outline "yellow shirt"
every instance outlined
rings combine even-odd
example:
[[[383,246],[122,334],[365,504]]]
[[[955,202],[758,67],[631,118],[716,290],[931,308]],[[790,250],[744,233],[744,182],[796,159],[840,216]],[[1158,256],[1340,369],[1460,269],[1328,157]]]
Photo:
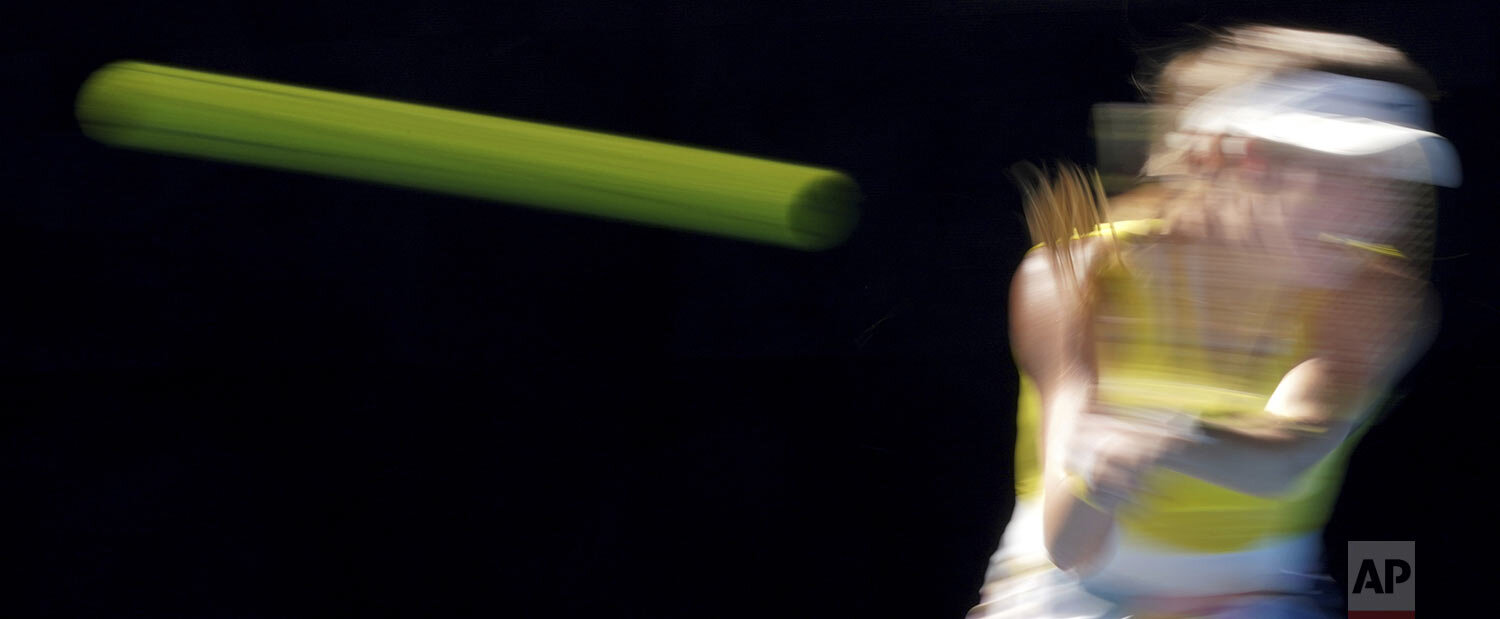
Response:
[[[1257,326],[1238,339],[1198,328],[1208,321],[1206,305],[1183,291],[1165,288],[1187,280],[1180,259],[1168,257],[1164,268],[1175,277],[1139,278],[1115,264],[1097,278],[1099,304],[1094,323],[1099,370],[1097,397],[1101,404],[1123,407],[1179,411],[1208,419],[1230,415],[1261,414],[1281,378],[1306,357],[1310,311],[1322,300],[1312,289],[1267,291],[1258,297],[1261,307],[1239,308],[1246,317],[1257,317]],[[1289,492],[1274,499],[1249,495],[1168,470],[1156,470],[1146,478],[1148,492],[1139,509],[1117,515],[1120,531],[1148,544],[1189,552],[1229,552],[1246,549],[1268,538],[1315,532],[1324,525],[1334,504],[1349,454],[1367,424],[1362,424],[1337,448],[1300,476]],[[1040,398],[1030,377],[1022,376],[1018,407],[1016,473],[1018,499],[1039,496],[1042,465],[1037,447],[1041,418]],[[1106,224],[1105,230],[1126,245],[1146,241],[1160,221],[1135,221]],[[1372,246],[1389,255],[1385,246]],[[1361,244],[1345,243],[1363,251]]]

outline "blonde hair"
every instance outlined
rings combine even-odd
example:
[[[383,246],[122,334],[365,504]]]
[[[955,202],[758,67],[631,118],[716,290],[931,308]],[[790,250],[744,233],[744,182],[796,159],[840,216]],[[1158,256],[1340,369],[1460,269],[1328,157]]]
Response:
[[[1049,172],[1029,163],[1016,164],[1012,169],[1012,175],[1022,192],[1025,218],[1033,242],[1044,247],[1053,260],[1053,271],[1065,289],[1080,293],[1086,292],[1080,284],[1071,244],[1073,240],[1089,234],[1108,221],[1108,201],[1098,174],[1066,162],[1057,162],[1055,170]]]

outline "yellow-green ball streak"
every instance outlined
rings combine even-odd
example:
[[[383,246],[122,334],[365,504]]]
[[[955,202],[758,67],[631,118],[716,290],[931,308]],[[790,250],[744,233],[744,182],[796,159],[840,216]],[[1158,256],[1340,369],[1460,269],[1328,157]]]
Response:
[[[85,134],[110,145],[377,182],[813,250],[835,246],[846,238],[857,219],[858,188],[848,176],[834,171],[607,134],[123,60],[99,69],[84,83],[77,100],[77,115]]]

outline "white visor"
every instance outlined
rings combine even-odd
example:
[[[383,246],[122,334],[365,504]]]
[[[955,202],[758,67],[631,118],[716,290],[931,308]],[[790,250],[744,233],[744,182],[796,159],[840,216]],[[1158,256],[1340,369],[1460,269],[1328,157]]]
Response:
[[[1457,153],[1446,139],[1430,131],[1431,121],[1425,99],[1416,91],[1392,83],[1310,71],[1286,75],[1221,89],[1199,99],[1183,111],[1179,132],[1248,137],[1333,155],[1377,158],[1381,163],[1377,168],[1382,175],[1397,179],[1455,188],[1462,181]]]

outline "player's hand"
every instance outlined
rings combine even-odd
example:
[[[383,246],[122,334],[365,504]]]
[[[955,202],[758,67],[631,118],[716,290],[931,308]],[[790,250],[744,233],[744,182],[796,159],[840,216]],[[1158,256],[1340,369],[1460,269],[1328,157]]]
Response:
[[[1138,503],[1149,489],[1143,484],[1147,473],[1169,462],[1190,440],[1179,433],[1098,413],[1089,413],[1081,418],[1068,447],[1069,473],[1080,477],[1089,490],[1091,502],[1098,507],[1112,511]]]

